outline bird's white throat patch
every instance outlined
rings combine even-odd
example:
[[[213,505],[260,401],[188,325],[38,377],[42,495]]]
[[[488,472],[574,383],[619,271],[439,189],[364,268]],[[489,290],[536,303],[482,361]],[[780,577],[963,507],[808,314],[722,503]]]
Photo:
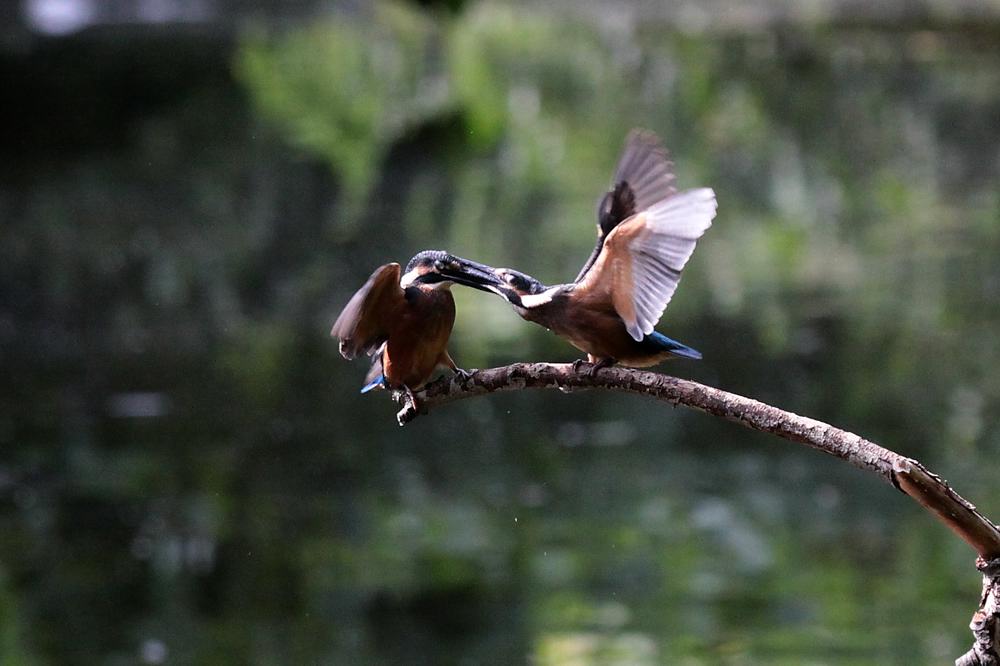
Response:
[[[418,269],[414,269],[401,276],[400,283],[401,288],[405,289],[413,285],[416,280],[426,273],[420,273]],[[421,285],[431,289],[449,289],[454,283],[450,280],[446,279],[438,282],[428,283]]]
[[[532,294],[521,296],[521,306],[526,309],[540,306],[551,302],[556,294],[561,290],[561,286],[554,286],[538,294]]]
[[[402,288],[406,288],[412,285],[415,280],[420,277],[421,274],[415,269],[413,269],[402,276],[400,280],[400,284]]]

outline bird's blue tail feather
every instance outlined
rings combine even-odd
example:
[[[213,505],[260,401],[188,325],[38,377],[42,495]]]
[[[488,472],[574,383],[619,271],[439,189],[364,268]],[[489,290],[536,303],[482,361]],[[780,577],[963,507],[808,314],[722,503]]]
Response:
[[[654,343],[656,347],[677,356],[697,360],[702,359],[702,354],[698,351],[690,347],[668,337],[656,331],[652,331],[644,340]]]
[[[384,380],[383,374],[380,374],[363,387],[360,391],[360,393],[364,394],[374,389],[382,387]]]

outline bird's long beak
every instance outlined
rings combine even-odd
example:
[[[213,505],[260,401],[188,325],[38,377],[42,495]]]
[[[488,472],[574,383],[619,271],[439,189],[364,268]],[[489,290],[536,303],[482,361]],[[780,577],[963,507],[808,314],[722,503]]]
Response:
[[[505,286],[493,267],[459,257],[453,257],[452,261],[448,263],[439,271],[445,278],[458,284],[503,295],[501,288]]]

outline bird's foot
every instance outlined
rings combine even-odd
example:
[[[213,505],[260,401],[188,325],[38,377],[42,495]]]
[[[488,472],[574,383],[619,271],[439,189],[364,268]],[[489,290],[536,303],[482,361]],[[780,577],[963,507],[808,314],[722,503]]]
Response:
[[[584,374],[589,378],[593,379],[598,371],[603,368],[610,367],[617,363],[616,359],[612,358],[600,358],[593,362],[588,370],[584,371]]]
[[[399,387],[391,389],[394,400],[401,405],[409,405],[415,408],[418,406],[416,394],[409,386],[403,385]]]
[[[396,394],[397,403],[401,405],[401,409],[397,412],[397,422],[402,426],[411,421],[420,413],[420,407],[415,394],[411,388],[404,385]]]
[[[454,375],[453,379],[457,379],[459,382],[464,382],[472,378],[479,369],[472,369],[471,371],[467,371],[461,368],[457,367],[453,369]]]

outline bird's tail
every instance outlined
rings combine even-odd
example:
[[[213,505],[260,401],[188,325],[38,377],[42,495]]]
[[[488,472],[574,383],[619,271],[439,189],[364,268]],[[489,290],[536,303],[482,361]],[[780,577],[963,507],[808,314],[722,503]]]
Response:
[[[382,374],[379,374],[378,376],[361,388],[360,393],[366,393],[372,390],[384,387],[383,386],[384,378]]]
[[[384,345],[377,350],[371,366],[365,378],[365,384],[359,392],[363,394],[375,389],[383,387],[385,381],[382,362],[382,354]]]
[[[690,347],[668,337],[654,330],[644,339],[653,343],[657,348],[670,353],[676,356],[697,360],[702,359],[702,354],[698,351]]]

